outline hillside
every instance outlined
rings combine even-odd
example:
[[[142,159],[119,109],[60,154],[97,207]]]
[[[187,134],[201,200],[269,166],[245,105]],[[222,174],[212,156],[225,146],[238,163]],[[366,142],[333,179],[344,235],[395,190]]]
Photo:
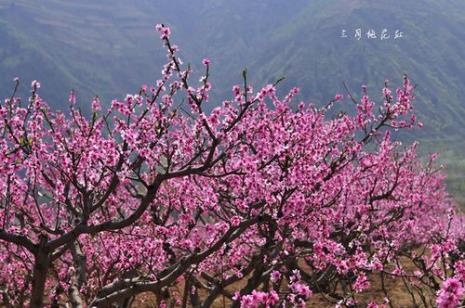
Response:
[[[287,77],[281,88],[283,92],[295,84],[302,89],[301,99],[321,102],[344,90],[342,83],[346,82],[356,94],[361,84],[368,84],[374,97],[386,78],[396,84],[405,72],[417,83],[417,112],[421,121],[425,122],[425,128],[408,137],[420,138],[426,142],[425,151],[446,151],[444,162],[450,164],[451,186],[460,198],[465,172],[462,155],[464,131],[465,105],[462,99],[462,90],[465,80],[465,2],[458,0],[393,0],[379,1],[355,0],[324,0],[283,2],[274,0],[237,1],[217,0],[182,1],[142,0],[64,1],[0,0],[0,95],[5,98],[11,91],[13,77],[19,75],[25,82],[21,91],[27,93],[27,86],[32,79],[42,80],[42,95],[53,107],[62,108],[70,89],[76,89],[83,103],[97,93],[107,101],[135,91],[140,84],[153,82],[157,77],[165,56],[153,28],[154,23],[163,22],[173,27],[174,39],[181,47],[183,58],[192,62],[196,69],[202,57],[209,56],[213,63],[214,98],[212,106],[228,95],[232,84],[239,83],[241,70],[247,66],[252,81],[257,86],[283,76]],[[397,29],[403,32],[403,38],[382,40],[378,37],[385,28],[393,35]],[[367,39],[366,32],[372,28],[377,32],[377,39]],[[357,28],[362,28],[362,37],[359,41],[353,37]],[[341,30],[346,30],[349,37],[341,38]]]

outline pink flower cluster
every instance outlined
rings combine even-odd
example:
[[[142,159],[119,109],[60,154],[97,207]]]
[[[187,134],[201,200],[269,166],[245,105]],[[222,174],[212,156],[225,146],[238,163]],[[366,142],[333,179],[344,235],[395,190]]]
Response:
[[[274,307],[279,302],[279,298],[278,294],[274,291],[272,291],[269,293],[254,290],[250,295],[245,295],[241,297],[241,307],[246,308],[250,308],[267,307],[265,308]]]
[[[462,282],[455,278],[450,278],[443,282],[442,287],[438,293],[437,300],[436,300],[439,308],[454,308],[458,307],[460,303],[463,299],[463,296],[465,292]]]

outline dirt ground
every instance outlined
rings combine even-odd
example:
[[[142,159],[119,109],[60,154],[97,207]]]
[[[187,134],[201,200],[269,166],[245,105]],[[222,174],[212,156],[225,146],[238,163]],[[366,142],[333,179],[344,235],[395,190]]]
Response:
[[[412,304],[410,295],[406,290],[404,285],[401,279],[386,279],[386,287],[389,291],[389,294],[393,307],[399,308],[418,307]],[[371,288],[366,292],[359,294],[356,298],[362,305],[358,307],[363,307],[371,301],[381,304],[383,303],[385,297],[381,287],[381,283],[379,279],[374,278],[369,280],[372,282]],[[156,307],[155,297],[150,294],[144,294],[138,297],[132,307],[139,308],[149,308]],[[307,307],[320,307],[324,308],[329,307],[334,307],[334,304],[329,303],[322,295],[315,294],[307,304]],[[229,307],[231,302],[226,298],[218,297],[212,307],[217,308]],[[231,290],[238,289],[243,282],[239,282],[231,288]],[[184,287],[180,286],[178,291],[181,295]],[[201,297],[207,295],[200,292]]]

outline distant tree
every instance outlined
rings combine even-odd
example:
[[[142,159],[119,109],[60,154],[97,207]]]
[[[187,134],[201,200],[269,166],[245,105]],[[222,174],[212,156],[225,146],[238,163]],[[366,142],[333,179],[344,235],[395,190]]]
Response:
[[[243,73],[243,86],[233,86],[233,98],[205,114],[205,104],[210,104],[209,60],[204,59],[205,73],[197,87],[190,86],[191,67],[185,68],[177,56],[178,48],[169,41],[170,29],[163,25],[156,25],[168,53],[168,63],[163,67],[162,78],[151,87],[143,86],[137,95],[128,95],[124,101],[114,100],[106,111],[97,97],[92,101],[92,116],[85,117],[75,105],[75,96],[71,92],[69,114],[50,110],[38,94],[40,84],[34,80],[30,100],[24,103],[15,93],[0,106],[0,283],[4,305],[40,307],[47,303],[53,306],[66,302],[75,307],[129,306],[137,295],[148,291],[155,295],[159,306],[208,307],[220,297],[234,307],[261,307],[302,306],[318,294],[335,305],[351,307],[366,301],[363,292],[371,288],[372,279],[380,280],[384,299],[374,298],[369,307],[396,305],[384,282],[394,277],[402,280],[415,305],[450,307],[462,301],[465,265],[460,247],[461,219],[444,189],[443,178],[434,167],[433,159],[423,165],[415,154],[416,144],[405,148],[391,139],[391,131],[414,126],[416,120],[412,113],[413,87],[407,77],[394,95],[386,85],[381,96],[383,101],[377,108],[364,89],[360,100],[338,95],[322,108],[303,103],[292,109],[291,102],[298,90],[294,89],[283,99],[277,97],[274,83],[254,92]],[[328,117],[327,110],[349,103],[355,104],[355,112]]]

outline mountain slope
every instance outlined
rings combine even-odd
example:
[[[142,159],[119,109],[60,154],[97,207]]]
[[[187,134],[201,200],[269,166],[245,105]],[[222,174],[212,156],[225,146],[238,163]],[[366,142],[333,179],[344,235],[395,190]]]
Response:
[[[320,103],[328,100],[337,92],[344,93],[343,81],[355,93],[359,93],[360,85],[367,84],[371,95],[377,98],[386,77],[394,85],[398,84],[405,72],[418,84],[416,108],[419,119],[425,123],[425,129],[415,131],[413,137],[426,141],[427,149],[446,151],[445,162],[452,166],[449,173],[458,193],[465,182],[465,169],[462,154],[465,147],[465,104],[462,93],[465,83],[465,0],[387,0],[379,1],[357,0],[295,0],[286,2],[275,0],[198,0],[194,1],[166,0],[84,0],[76,1],[54,0],[0,0],[0,97],[9,96],[13,87],[12,79],[16,76],[23,78],[22,93],[27,95],[29,82],[34,79],[42,81],[41,95],[55,108],[64,108],[68,91],[76,88],[84,109],[88,108],[87,101],[94,95],[100,95],[106,101],[136,91],[142,83],[151,83],[159,77],[160,66],[165,62],[165,53],[153,28],[154,24],[161,22],[168,24],[173,28],[173,40],[182,47],[181,58],[192,62],[194,69],[199,70],[202,57],[210,57],[212,61],[213,94],[210,108],[229,95],[231,86],[241,82],[241,70],[248,67],[249,78],[256,87],[285,75],[287,79],[280,87],[281,93],[296,85],[303,89],[300,98]],[[397,28],[405,34],[399,39],[380,40],[379,36],[385,27],[392,36]],[[371,29],[376,30],[378,39],[368,39],[365,33]],[[354,30],[362,28],[363,39],[354,39]],[[348,38],[340,38],[342,29],[347,31]]]
[[[261,78],[283,74],[289,76],[294,84],[301,86],[305,96],[312,96],[319,100],[327,99],[337,89],[343,91],[341,81],[347,81],[355,91],[362,84],[368,84],[373,89],[379,89],[385,78],[398,82],[404,73],[409,74],[417,84],[418,112],[423,120],[440,135],[447,134],[462,134],[465,109],[461,91],[465,81],[465,18],[457,12],[465,12],[465,2],[451,1],[424,1],[345,1],[350,4],[345,11],[340,10],[340,1],[315,1],[284,28],[277,29],[270,44],[274,53],[266,52],[261,55],[255,65],[260,68]],[[389,28],[391,36],[396,28],[405,33],[403,38],[395,40],[368,39],[364,37],[359,41],[350,37],[344,39],[340,37],[341,29],[346,29],[349,36],[359,26],[364,33],[370,29],[376,29],[379,35],[382,29]]]

